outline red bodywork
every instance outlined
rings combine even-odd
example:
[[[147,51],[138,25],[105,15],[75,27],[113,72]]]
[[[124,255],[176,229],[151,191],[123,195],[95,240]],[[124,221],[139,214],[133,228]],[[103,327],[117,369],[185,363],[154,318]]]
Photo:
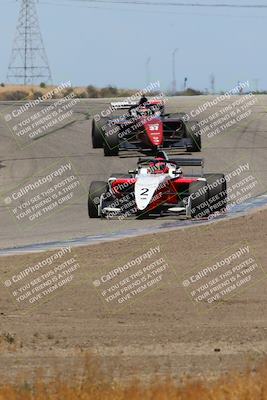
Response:
[[[132,133],[128,134],[131,138],[135,136],[139,140],[144,143],[150,148],[157,148],[163,146],[164,138],[164,128],[162,120],[162,116],[164,112],[164,102],[160,100],[152,100],[147,103],[143,105],[143,107],[139,108],[140,115],[135,117],[134,121],[126,119],[123,122],[119,121],[119,125],[132,128]],[[149,114],[150,106],[155,107],[154,111],[160,112],[161,116]],[[128,129],[126,127],[125,132]],[[124,137],[122,134],[122,138]]]
[[[198,180],[197,178],[183,177],[178,178],[170,179],[159,188],[155,193],[152,200],[149,205],[148,210],[152,210],[157,208],[161,205],[166,204],[175,205],[179,203],[188,191],[189,185],[194,182]],[[121,198],[128,193],[134,190],[134,186],[137,180],[136,178],[121,178],[114,180],[111,185],[113,194],[118,198]]]
[[[163,124],[160,118],[154,118],[149,120],[150,121],[145,120],[144,124],[145,132],[146,130],[147,137],[151,144],[156,147],[164,145],[163,144]]]

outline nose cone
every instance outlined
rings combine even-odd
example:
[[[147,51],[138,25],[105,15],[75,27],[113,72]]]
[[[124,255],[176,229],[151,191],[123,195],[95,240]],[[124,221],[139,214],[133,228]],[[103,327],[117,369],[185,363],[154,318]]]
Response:
[[[137,209],[141,211],[146,209],[149,205],[153,199],[153,197],[159,186],[166,178],[165,177],[161,175],[155,176],[144,176],[146,175],[138,177],[138,178],[135,184],[135,202],[136,200]]]
[[[163,124],[160,118],[153,118],[145,123],[145,129],[150,142],[152,145],[157,147],[162,145],[163,143]]]

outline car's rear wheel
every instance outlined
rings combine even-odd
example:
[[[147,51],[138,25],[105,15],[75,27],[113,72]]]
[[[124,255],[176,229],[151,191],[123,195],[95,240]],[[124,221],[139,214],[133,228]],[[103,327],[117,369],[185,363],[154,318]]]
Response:
[[[95,148],[102,148],[103,146],[103,138],[104,132],[98,123],[93,118],[92,125],[92,147]]]
[[[88,203],[88,214],[90,218],[98,218],[99,216],[98,207],[100,203],[100,198],[102,194],[106,193],[107,185],[107,183],[103,181],[93,181],[90,186],[89,188]]]
[[[207,186],[205,182],[201,181],[197,182],[194,182],[190,184],[189,188],[189,192],[191,208],[191,217],[194,218],[203,218],[208,217],[210,213],[209,202],[209,195]]]
[[[226,209],[227,203],[227,185],[225,177],[223,174],[205,174],[204,177],[206,178],[208,187],[209,189],[209,201],[210,209],[212,213],[221,211]]]

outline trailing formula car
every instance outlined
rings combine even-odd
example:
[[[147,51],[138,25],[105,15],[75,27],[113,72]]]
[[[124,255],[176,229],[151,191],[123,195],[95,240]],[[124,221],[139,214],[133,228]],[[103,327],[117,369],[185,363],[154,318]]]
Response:
[[[155,158],[140,158],[136,169],[128,172],[130,174],[112,174],[108,181],[109,182],[97,181],[92,182],[89,189],[88,206],[89,218],[104,218],[134,216],[139,218],[151,215],[178,214],[184,215],[189,218],[207,218],[210,214],[220,212],[226,209],[227,203],[227,190],[225,178],[223,174],[203,174],[204,163],[202,159],[184,158],[170,158],[163,152]],[[201,167],[201,171],[198,175],[184,174],[182,167]]]
[[[155,155],[159,150],[170,149],[181,149],[186,151],[201,152],[201,141],[200,128],[197,121],[192,121],[186,122],[184,118],[185,113],[169,114],[165,114],[164,103],[162,100],[148,100],[145,102],[140,102],[137,104],[124,102],[116,103],[111,103],[112,110],[123,109],[128,110],[122,115],[102,118],[98,123],[93,118],[92,125],[92,142],[93,148],[104,148],[104,156],[117,156],[122,151],[139,151],[144,153],[148,152]]]

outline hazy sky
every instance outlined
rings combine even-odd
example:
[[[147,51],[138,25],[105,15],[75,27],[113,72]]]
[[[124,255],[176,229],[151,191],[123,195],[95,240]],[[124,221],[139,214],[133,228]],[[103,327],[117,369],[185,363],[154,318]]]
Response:
[[[172,77],[171,62],[173,49],[178,48],[176,68],[178,88],[181,87],[184,77],[188,77],[189,87],[204,89],[210,87],[210,74],[214,73],[216,80],[216,90],[227,89],[235,85],[238,80],[249,80],[253,89],[256,84],[255,78],[259,80],[258,87],[267,89],[267,58],[266,54],[267,22],[267,9],[236,9],[173,7],[105,4],[92,8],[85,6],[80,2],[64,0],[43,0],[37,6],[44,41],[55,84],[69,79],[75,85],[92,85],[101,86],[111,84],[120,87],[140,88],[144,86],[146,81],[146,71],[145,66],[147,58],[151,56],[151,81],[160,80],[163,90],[170,88]],[[0,0],[0,34],[2,39],[0,45],[1,58],[0,69],[0,82],[5,80],[18,14],[20,1]],[[233,4],[253,4],[253,0],[236,1],[232,0]],[[215,1],[206,0],[205,3],[215,3]],[[259,0],[258,4],[267,4]]]

